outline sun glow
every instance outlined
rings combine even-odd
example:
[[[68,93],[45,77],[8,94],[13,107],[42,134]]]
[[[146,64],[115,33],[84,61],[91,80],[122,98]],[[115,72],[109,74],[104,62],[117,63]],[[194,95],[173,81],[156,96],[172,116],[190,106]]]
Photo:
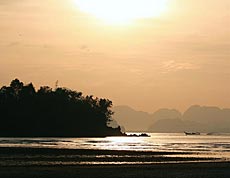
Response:
[[[168,0],[74,0],[75,4],[78,6],[81,11],[88,13],[94,16],[99,19],[111,24],[125,24],[137,19],[147,18],[151,18],[159,16],[166,10],[168,2]]]

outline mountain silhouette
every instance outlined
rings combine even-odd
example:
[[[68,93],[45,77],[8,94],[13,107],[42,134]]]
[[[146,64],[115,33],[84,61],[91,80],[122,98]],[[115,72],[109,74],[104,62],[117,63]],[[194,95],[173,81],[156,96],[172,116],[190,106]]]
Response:
[[[162,132],[179,132],[190,131],[197,132],[195,131],[204,132],[230,132],[230,109],[221,109],[217,107],[211,106],[205,106],[193,105],[186,110],[182,115],[178,110],[174,109],[168,109],[166,108],[160,109],[153,113],[150,113],[141,111],[137,111],[127,106],[117,106],[113,108],[115,112],[114,117],[118,122],[119,124],[124,126],[127,131],[139,131]]]

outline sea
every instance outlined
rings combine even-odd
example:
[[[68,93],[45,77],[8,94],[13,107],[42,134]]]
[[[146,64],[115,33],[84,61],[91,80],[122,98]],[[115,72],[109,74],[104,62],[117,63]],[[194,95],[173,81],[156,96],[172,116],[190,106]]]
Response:
[[[16,148],[20,147],[25,148],[50,148],[58,150],[66,149],[77,150],[98,150],[105,151],[103,150],[112,151],[136,151],[145,153],[146,152],[160,153],[164,152],[168,153],[173,153],[174,157],[187,157],[217,158],[223,161],[230,161],[230,134],[222,133],[215,133],[210,135],[203,132],[201,135],[189,135],[187,136],[183,133],[148,133],[151,137],[115,137],[93,138],[0,138],[0,147],[9,148]],[[123,159],[118,159],[118,161],[110,161],[110,158],[103,161],[104,164],[126,164],[128,160],[128,162],[132,164],[136,164],[138,159],[133,159],[134,160],[132,163],[131,159],[126,159],[122,162]],[[103,163],[95,158],[84,161],[79,160],[74,163],[76,164],[92,164]],[[146,162],[141,159],[138,164],[143,163],[153,163],[148,160]],[[107,154],[105,155],[99,155],[101,156],[112,157],[118,156],[113,154],[109,155]],[[171,154],[163,155],[168,157],[172,156]],[[130,134],[140,134],[138,133],[127,133]],[[90,155],[96,157],[98,155]],[[11,160],[12,165],[14,160]],[[139,157],[140,153],[136,156]],[[1,165],[1,159],[0,162]]]

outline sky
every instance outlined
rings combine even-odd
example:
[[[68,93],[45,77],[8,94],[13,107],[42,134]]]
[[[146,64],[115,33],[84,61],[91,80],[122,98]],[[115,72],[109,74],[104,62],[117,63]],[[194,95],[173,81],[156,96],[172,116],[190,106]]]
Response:
[[[224,108],[230,108],[230,0],[168,0],[163,12],[151,17],[142,17],[119,24],[106,22],[92,13],[83,10],[75,0],[0,0],[0,86],[8,85],[12,79],[18,78],[26,83],[33,82],[36,87],[47,85],[54,87],[57,80],[60,86],[66,87],[96,96],[111,99],[115,105],[128,105],[138,110],[153,112],[160,108],[174,108],[183,111],[191,105],[196,104],[212,106],[218,106]],[[123,7],[127,13],[135,10],[130,0],[130,7]],[[104,9],[103,3],[99,3],[101,7],[94,7],[100,10]],[[123,15],[118,11],[115,15]]]

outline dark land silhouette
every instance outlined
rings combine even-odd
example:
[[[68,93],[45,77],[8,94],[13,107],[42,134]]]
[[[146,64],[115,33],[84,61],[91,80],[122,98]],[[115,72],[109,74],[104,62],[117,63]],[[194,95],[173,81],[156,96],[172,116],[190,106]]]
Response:
[[[119,136],[126,135],[121,132],[120,126],[113,128],[108,126],[108,124],[112,119],[113,112],[111,109],[113,102],[107,99],[95,98],[92,96],[85,96],[80,92],[74,91],[66,88],[56,87],[54,90],[48,86],[41,87],[36,91],[32,83],[24,85],[20,80],[16,79],[11,82],[10,86],[3,86],[0,90],[0,136],[3,137],[92,137],[115,136]]]

